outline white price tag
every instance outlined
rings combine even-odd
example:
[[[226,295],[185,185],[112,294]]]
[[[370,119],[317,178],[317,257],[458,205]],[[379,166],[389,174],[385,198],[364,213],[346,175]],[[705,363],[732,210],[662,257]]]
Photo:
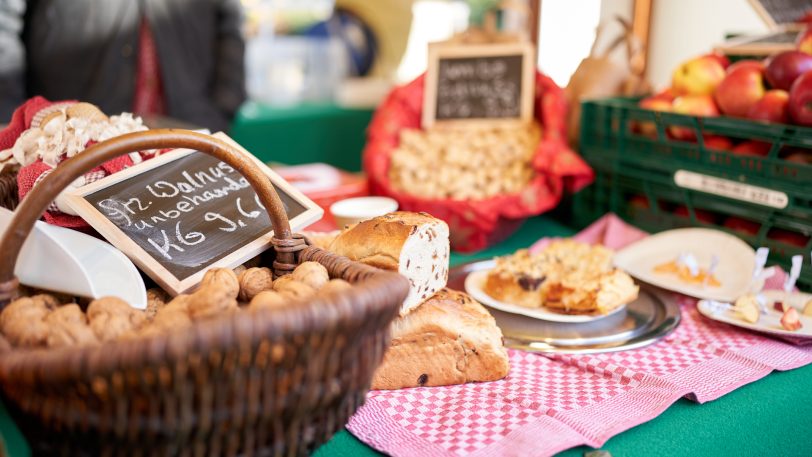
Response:
[[[677,265],[683,265],[688,268],[689,272],[692,277],[695,277],[699,275],[699,268],[698,263],[696,259],[693,254],[689,253],[680,253],[680,254],[677,260]]]
[[[800,275],[801,270],[803,261],[803,255],[796,255],[792,257],[792,264],[790,272],[783,285],[783,290],[788,293],[792,291]]]
[[[782,209],[788,207],[789,199],[786,193],[770,189],[706,175],[684,170],[678,170],[674,175],[674,182],[681,187],[757,204]]]
[[[703,284],[704,285],[706,285],[710,278],[714,273],[719,263],[719,256],[715,254],[713,255],[712,255],[710,263],[708,269],[707,274],[704,279]]]
[[[752,277],[754,279],[758,278],[761,274],[766,264],[769,253],[769,248],[764,247],[760,247],[756,252],[754,263],[755,263]]]

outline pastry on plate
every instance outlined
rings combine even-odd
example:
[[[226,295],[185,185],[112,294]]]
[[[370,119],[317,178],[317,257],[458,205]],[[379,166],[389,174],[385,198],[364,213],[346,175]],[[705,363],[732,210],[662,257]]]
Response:
[[[555,240],[535,255],[521,249],[512,255],[496,259],[495,268],[488,273],[484,288],[487,294],[500,301],[530,308],[545,307],[553,311],[571,314],[605,314],[636,299],[639,289],[628,274],[612,266],[613,251],[600,245],[591,245],[569,239]]]

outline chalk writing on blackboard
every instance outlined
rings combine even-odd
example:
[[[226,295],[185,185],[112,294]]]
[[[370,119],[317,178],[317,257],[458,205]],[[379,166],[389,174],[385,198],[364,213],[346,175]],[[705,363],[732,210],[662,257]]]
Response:
[[[140,173],[136,166],[125,171],[128,175],[125,179],[113,175],[107,178],[121,178],[99,186],[95,182],[93,190],[82,190],[78,206],[76,197],[71,200],[77,211],[115,245],[124,240],[129,249],[121,249],[136,260],[147,258],[146,267],[157,264],[161,268],[147,268],[163,279],[168,273],[172,282],[190,284],[189,279],[221,261],[249,247],[237,262],[257,253],[256,242],[264,237],[266,248],[272,229],[269,216],[248,181],[229,165],[212,156],[196,151],[183,151],[169,159],[162,157],[144,163],[145,168]],[[317,219],[322,215],[320,209],[277,176],[273,179],[269,179],[280,197],[292,226]],[[269,175],[274,173],[262,165]]]
[[[423,113],[423,126],[428,127],[436,123],[441,123],[500,122],[530,121],[532,114],[532,81],[534,69],[532,62],[532,48],[529,44],[490,45],[440,45],[430,46],[429,67],[427,73]]]
[[[521,111],[522,55],[479,58],[440,59],[438,77],[436,119],[497,118],[519,118]]]

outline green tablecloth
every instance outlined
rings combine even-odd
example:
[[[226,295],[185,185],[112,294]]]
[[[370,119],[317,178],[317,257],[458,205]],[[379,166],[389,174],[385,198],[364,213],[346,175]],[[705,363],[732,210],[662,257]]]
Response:
[[[759,381],[743,387],[717,400],[701,405],[684,399],[677,402],[657,418],[614,437],[603,448],[618,456],[662,456],[685,455],[708,456],[750,456],[765,455],[788,456],[812,456],[812,365],[788,372],[776,372]],[[542,236],[565,236],[573,233],[570,229],[546,217],[530,219],[514,236],[492,249],[473,255],[452,255],[452,264],[504,254],[526,246]],[[378,455],[375,451],[363,444],[346,431],[342,431],[316,452],[315,457]],[[29,448],[9,418],[4,408],[0,407],[0,428],[11,457],[29,456]],[[566,456],[581,456],[588,448],[570,449],[560,455]]]
[[[363,109],[343,108],[335,105],[305,105],[286,108],[274,107],[254,102],[247,102],[240,109],[230,130],[230,136],[248,150],[265,162],[280,162],[288,164],[299,164],[317,162],[324,162],[349,171],[359,171],[361,167],[361,152],[365,143],[366,128],[372,116],[373,110]]]

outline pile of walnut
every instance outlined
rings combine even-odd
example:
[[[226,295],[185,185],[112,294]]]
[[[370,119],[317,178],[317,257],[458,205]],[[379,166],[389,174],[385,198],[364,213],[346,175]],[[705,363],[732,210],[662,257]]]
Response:
[[[389,176],[393,188],[405,193],[425,198],[448,198],[458,200],[479,200],[499,195],[516,193],[525,189],[534,175],[532,161],[540,141],[541,129],[537,123],[521,126],[453,130],[440,128],[425,130],[406,129],[400,132],[400,145],[392,152]]]
[[[349,283],[341,279],[330,279],[324,266],[316,262],[303,262],[290,274],[273,280],[271,271],[267,268],[238,268],[237,273],[229,269],[212,269],[206,272],[200,286],[194,293],[179,295],[167,302],[168,296],[160,289],[148,290],[148,305],[146,310],[140,310],[115,297],[105,297],[91,301],[84,312],[77,303],[62,304],[56,297],[46,294],[20,298],[9,304],[0,314],[0,350],[12,347],[53,347],[96,344],[109,341],[166,333],[182,328],[197,320],[244,310],[248,312],[286,306],[294,300],[307,297],[319,291],[338,290],[350,287]]]

